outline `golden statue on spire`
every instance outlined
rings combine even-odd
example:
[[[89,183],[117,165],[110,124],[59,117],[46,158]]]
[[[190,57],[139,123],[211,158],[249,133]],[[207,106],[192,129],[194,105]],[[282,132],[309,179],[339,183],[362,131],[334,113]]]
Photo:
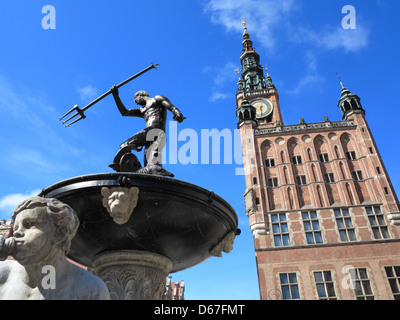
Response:
[[[265,69],[267,73],[267,76],[271,76],[269,74],[267,63],[265,65]]]
[[[238,73],[239,77],[239,80],[241,80],[241,73],[240,69],[234,69],[234,71]]]
[[[245,19],[241,19],[243,20],[241,21],[243,25],[244,33],[244,34],[248,34],[247,30],[246,21]]]

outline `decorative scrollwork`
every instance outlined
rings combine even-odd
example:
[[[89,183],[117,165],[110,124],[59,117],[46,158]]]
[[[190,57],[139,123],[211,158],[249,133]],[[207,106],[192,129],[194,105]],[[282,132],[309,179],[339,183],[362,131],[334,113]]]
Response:
[[[268,293],[268,298],[271,300],[282,300],[282,293],[279,289],[275,288],[273,289],[271,289]]]

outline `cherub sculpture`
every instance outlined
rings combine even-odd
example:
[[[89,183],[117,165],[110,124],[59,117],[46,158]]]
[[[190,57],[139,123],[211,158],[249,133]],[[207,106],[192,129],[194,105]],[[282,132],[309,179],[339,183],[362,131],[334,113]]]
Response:
[[[12,218],[13,224],[13,236],[6,239],[0,237],[0,288],[0,299],[7,300],[23,300],[27,299],[40,300],[85,300],[110,299],[109,292],[104,282],[99,278],[80,267],[68,261],[66,256],[79,225],[79,221],[76,214],[72,208],[56,199],[51,199],[39,197],[32,197],[22,202],[15,210]],[[8,255],[12,256],[15,260],[5,260]]]

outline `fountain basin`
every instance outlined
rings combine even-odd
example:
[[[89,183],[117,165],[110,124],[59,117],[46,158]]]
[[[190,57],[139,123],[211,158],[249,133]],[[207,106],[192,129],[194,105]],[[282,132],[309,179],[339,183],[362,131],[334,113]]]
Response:
[[[230,233],[240,234],[237,215],[231,206],[224,200],[210,191],[189,183],[174,179],[152,175],[132,173],[101,173],[76,177],[59,182],[43,190],[39,195],[48,198],[56,198],[72,207],[76,212],[81,222],[76,235],[72,241],[68,257],[75,261],[91,268],[96,255],[107,252],[126,250],[137,250],[159,254],[171,260],[172,264],[172,272],[180,271],[198,264],[212,256],[211,251]],[[104,187],[122,187],[126,188],[135,187],[139,189],[137,204],[127,222],[123,224],[116,224],[103,205],[103,197],[100,190]]]

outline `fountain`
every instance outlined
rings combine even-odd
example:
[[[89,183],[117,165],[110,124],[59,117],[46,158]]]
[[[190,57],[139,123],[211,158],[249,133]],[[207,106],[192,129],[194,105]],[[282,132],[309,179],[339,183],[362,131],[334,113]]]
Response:
[[[82,116],[72,123],[85,117],[84,110],[112,92],[118,108],[123,116],[140,117],[146,119],[146,127],[122,144],[111,166],[117,172],[84,175],[62,181],[43,190],[39,196],[46,198],[55,198],[68,205],[75,210],[80,222],[76,235],[72,240],[68,256],[72,260],[91,268],[106,283],[112,299],[121,300],[155,300],[162,299],[168,274],[183,270],[194,266],[213,256],[220,257],[222,252],[231,252],[236,235],[240,234],[237,215],[229,204],[213,192],[192,184],[171,178],[174,175],[163,168],[160,160],[162,149],[165,144],[165,127],[167,110],[173,113],[175,121],[181,122],[185,119],[180,111],[164,96],[156,96],[152,98],[142,90],[135,95],[135,102],[142,107],[134,110],[125,108],[118,95],[118,88],[132,79],[155,67],[151,66],[112,89],[81,110],[77,105],[67,114],[76,111],[64,124],[78,115]],[[143,168],[132,150],[139,151],[145,147],[145,160]],[[149,142],[149,134],[155,132],[153,139]]]
[[[80,227],[72,241],[68,257],[81,264],[94,268],[95,273],[106,283],[112,299],[161,299],[165,288],[165,280],[168,274],[186,269],[196,265],[213,256],[221,256],[221,252],[230,252],[236,235],[239,234],[237,215],[228,203],[212,192],[182,181],[148,174],[128,173],[105,173],[77,177],[60,182],[43,190],[39,196],[59,199],[74,209],[80,219]],[[122,224],[115,222],[104,203],[106,189],[116,190],[124,196],[125,200],[136,204],[130,213],[128,221]],[[129,197],[130,190],[134,188],[139,190]]]

